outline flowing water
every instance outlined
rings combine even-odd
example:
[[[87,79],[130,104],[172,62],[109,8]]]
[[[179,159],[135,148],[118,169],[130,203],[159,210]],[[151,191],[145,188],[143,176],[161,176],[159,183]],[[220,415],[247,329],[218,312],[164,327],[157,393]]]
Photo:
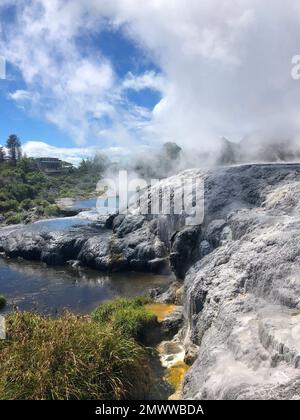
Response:
[[[190,367],[184,362],[185,350],[179,338],[176,335],[173,339],[166,341],[162,341],[158,344],[157,349],[160,360],[161,366],[165,369],[163,375],[163,379],[170,387],[171,391],[168,396],[168,399],[176,400],[181,399],[182,383],[185,375]],[[166,317],[174,312],[177,307],[171,304],[154,303],[146,305],[147,309],[156,315],[159,322],[162,322]]]

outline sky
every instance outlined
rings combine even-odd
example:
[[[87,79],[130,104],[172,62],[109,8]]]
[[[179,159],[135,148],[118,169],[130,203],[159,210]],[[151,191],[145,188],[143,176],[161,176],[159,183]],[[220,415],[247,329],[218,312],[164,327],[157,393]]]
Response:
[[[261,138],[298,136],[300,121],[300,81],[291,77],[292,57],[300,53],[300,5],[298,0],[271,0],[265,2],[255,0],[92,0],[0,0],[0,55],[6,63],[6,79],[0,79],[0,144],[4,144],[9,134],[15,133],[21,138],[26,155],[58,155],[76,164],[81,157],[89,156],[98,151],[103,151],[114,159],[119,159],[141,149],[150,150],[167,141],[174,141],[181,146],[200,150],[213,147],[223,135],[234,142],[252,135]]]

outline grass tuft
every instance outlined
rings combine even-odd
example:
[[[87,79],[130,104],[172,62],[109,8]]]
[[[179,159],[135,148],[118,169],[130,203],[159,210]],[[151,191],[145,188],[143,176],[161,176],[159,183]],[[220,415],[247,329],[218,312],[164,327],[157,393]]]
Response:
[[[145,304],[149,301],[145,298],[141,298],[127,299],[121,298],[103,304],[92,313],[92,319],[102,325],[110,323],[113,329],[121,333],[122,335],[135,338],[136,340],[140,340],[145,329],[153,324],[156,320],[155,315],[146,309]]]
[[[67,313],[59,318],[53,319],[28,312],[18,312],[10,314],[6,319],[7,333],[7,340],[0,341],[0,399],[69,400],[94,399],[144,399],[152,385],[148,350],[135,341],[134,336],[140,323],[147,316],[142,314],[141,307],[135,312],[137,302],[126,305],[118,301],[106,305],[95,312],[92,318],[88,316],[79,316]],[[118,315],[113,313],[113,305],[119,308]],[[101,315],[101,319],[106,318],[107,322],[98,322],[97,317]]]

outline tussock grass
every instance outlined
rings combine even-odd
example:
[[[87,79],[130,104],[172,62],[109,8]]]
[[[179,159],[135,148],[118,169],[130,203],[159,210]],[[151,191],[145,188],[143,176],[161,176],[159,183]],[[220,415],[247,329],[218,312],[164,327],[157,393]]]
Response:
[[[125,399],[138,399],[145,398],[152,384],[148,350],[137,343],[133,337],[139,324],[137,312],[133,318],[126,313],[126,305],[121,308],[116,318],[113,312],[113,303],[94,312],[100,314],[106,314],[107,322],[98,322],[95,313],[92,318],[87,316],[78,316],[68,313],[56,319],[52,319],[28,312],[18,312],[10,314],[7,318],[7,340],[0,342],[0,399]],[[118,301],[115,306],[123,306]],[[138,313],[142,315],[139,308]]]

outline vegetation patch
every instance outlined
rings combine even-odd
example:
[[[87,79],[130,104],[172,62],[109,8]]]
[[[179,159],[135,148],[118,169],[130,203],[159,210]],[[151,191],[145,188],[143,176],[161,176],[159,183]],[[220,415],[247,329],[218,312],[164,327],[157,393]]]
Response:
[[[11,135],[5,145],[9,153],[5,154],[4,149],[0,147],[0,222],[4,222],[7,224],[15,224],[34,220],[45,217],[58,216],[60,212],[60,208],[54,203],[58,198],[69,197],[88,196],[94,192],[98,181],[109,164],[109,160],[103,155],[99,154],[90,159],[82,160],[78,167],[70,167],[67,173],[52,175],[47,174],[40,169],[38,163],[35,159],[22,156],[21,143],[17,136]]]
[[[0,399],[99,399],[141,399],[146,397],[152,385],[152,381],[150,365],[150,352],[135,341],[136,328],[148,314],[142,315],[137,301],[124,303],[120,301],[108,304],[94,312],[93,317],[85,316],[77,316],[67,313],[59,318],[52,319],[28,312],[18,312],[10,314],[6,319],[7,331],[7,340],[0,341]],[[136,315],[130,317],[126,311],[123,320],[121,314],[126,308]],[[114,314],[114,307],[119,315]]]
[[[133,337],[137,340],[141,341],[143,337],[145,330],[156,322],[156,316],[146,309],[145,305],[148,301],[147,298],[143,298],[125,299],[121,298],[113,301],[102,304],[101,306],[92,313],[92,318],[100,324],[104,325],[109,322],[113,329],[119,332],[124,336]]]

